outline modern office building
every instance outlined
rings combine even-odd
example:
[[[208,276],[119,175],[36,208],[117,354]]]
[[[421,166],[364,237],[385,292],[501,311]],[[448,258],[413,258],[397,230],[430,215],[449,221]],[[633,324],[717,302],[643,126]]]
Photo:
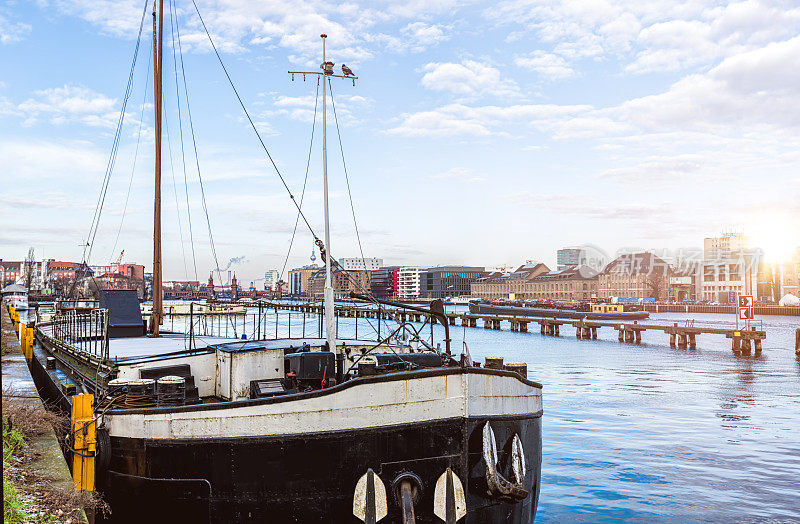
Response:
[[[331,282],[335,298],[340,299],[345,299],[349,297],[351,292],[359,294],[368,294],[371,289],[371,271],[348,271],[344,270],[334,261],[332,265],[332,277]],[[323,267],[314,272],[308,280],[308,295],[321,300],[324,296],[325,267]]]
[[[264,289],[267,290],[273,291],[277,289],[277,286],[280,279],[280,273],[275,269],[271,269],[264,272]]]
[[[350,271],[371,271],[376,269],[380,269],[383,265],[383,258],[341,258],[337,260],[339,265],[343,270]]]
[[[737,295],[752,295],[757,294],[759,277],[758,273],[762,260],[762,253],[760,249],[752,247],[747,237],[740,232],[725,232],[720,237],[704,238],[704,247],[702,286],[703,299],[728,303],[735,303]]]
[[[587,244],[580,246],[567,247],[557,250],[556,254],[557,260],[556,270],[561,270],[582,265],[587,266],[599,272],[608,264],[609,258],[605,252],[597,247]]]
[[[568,247],[557,250],[557,270],[565,269],[570,267],[574,267],[585,263],[585,257],[582,257],[583,253],[583,249],[579,247]]]
[[[309,280],[321,267],[315,264],[311,264],[290,270],[288,274],[289,294],[293,296],[309,296]]]
[[[470,294],[470,286],[472,282],[487,275],[484,267],[472,266],[442,266],[429,268],[420,273],[420,294],[421,298],[442,299]]]
[[[420,295],[420,275],[423,269],[419,267],[400,267],[398,274],[398,298],[402,300],[417,299]]]
[[[395,300],[399,298],[399,275],[400,267],[391,267],[383,268],[371,271],[371,291],[372,295],[379,299],[388,300]]]

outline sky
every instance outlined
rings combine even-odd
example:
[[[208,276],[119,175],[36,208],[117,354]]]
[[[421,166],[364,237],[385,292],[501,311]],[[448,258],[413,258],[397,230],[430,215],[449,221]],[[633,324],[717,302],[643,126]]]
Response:
[[[602,250],[694,247],[725,230],[742,230],[769,254],[783,254],[800,242],[800,7],[796,1],[540,0],[360,2],[197,0],[197,5],[242,100],[276,166],[319,237],[323,235],[321,109],[317,109],[316,78],[287,75],[287,70],[320,70],[322,32],[326,33],[328,59],[353,69],[359,80],[332,79],[336,120],[328,99],[328,159],[333,256],[383,258],[386,264],[507,266],[534,259],[554,266],[557,248],[588,243]],[[145,5],[139,0],[33,0],[0,3],[0,258],[20,260],[32,246],[38,257],[81,260],[112,151]],[[309,264],[314,240],[301,219],[290,251],[297,210],[249,123],[209,43],[191,0],[167,0],[164,36],[163,252],[165,280],[207,279],[210,269],[230,267],[242,281],[258,281],[266,270]],[[154,130],[151,57],[152,21],[148,7],[115,158],[89,262],[107,264],[125,250],[123,260],[152,266]]]

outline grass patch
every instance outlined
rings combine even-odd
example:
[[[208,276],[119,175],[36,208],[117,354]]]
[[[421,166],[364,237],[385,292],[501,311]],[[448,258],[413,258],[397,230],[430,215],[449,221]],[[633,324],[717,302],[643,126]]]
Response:
[[[7,478],[6,473],[8,469],[15,461],[15,456],[25,445],[24,439],[21,433],[10,425],[4,417],[2,422],[3,442],[3,491],[4,523],[22,523],[28,521],[28,514],[16,488],[11,480]]]
[[[24,523],[28,521],[28,514],[18,493],[12,482],[6,478],[4,473],[3,482],[3,495],[4,517],[4,523]]]
[[[22,448],[23,448],[25,444],[23,435],[15,428],[11,427],[11,423],[4,417],[2,422],[3,442],[3,469],[7,468],[11,463],[14,453]]]

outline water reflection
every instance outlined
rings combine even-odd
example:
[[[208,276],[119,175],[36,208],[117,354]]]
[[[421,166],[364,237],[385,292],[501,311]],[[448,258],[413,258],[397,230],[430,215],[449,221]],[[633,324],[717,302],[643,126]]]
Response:
[[[613,329],[599,329],[597,340],[579,340],[564,333],[561,337],[542,336],[536,329],[524,334],[471,328],[450,330],[456,349],[466,341],[475,360],[502,354],[507,361],[527,362],[530,378],[544,384],[543,475],[538,522],[692,522],[753,520],[800,521],[797,481],[800,476],[800,357],[794,355],[794,331],[800,319],[787,317],[765,318],[767,334],[762,355],[733,355],[729,338],[707,335],[697,337],[697,350],[671,349],[665,333],[645,331],[641,345],[620,344]],[[696,325],[731,327],[734,319],[720,315],[697,315]],[[340,318],[340,337],[354,337],[356,330],[355,319]],[[686,315],[656,314],[651,322],[683,322]],[[288,336],[289,324],[284,316],[267,330]],[[358,323],[359,336],[375,334],[363,318]],[[318,331],[317,318],[309,316],[305,328],[309,335]],[[302,316],[292,316],[292,335],[300,335]],[[436,326],[436,338],[442,339],[442,326]]]

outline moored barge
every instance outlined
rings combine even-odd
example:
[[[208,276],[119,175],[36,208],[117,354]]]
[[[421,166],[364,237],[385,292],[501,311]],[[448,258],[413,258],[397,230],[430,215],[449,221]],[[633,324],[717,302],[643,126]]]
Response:
[[[471,314],[485,314],[534,318],[572,319],[579,320],[640,320],[649,318],[649,313],[641,310],[631,311],[626,311],[622,304],[592,304],[582,308],[567,308],[507,305],[469,302],[469,309]]]

